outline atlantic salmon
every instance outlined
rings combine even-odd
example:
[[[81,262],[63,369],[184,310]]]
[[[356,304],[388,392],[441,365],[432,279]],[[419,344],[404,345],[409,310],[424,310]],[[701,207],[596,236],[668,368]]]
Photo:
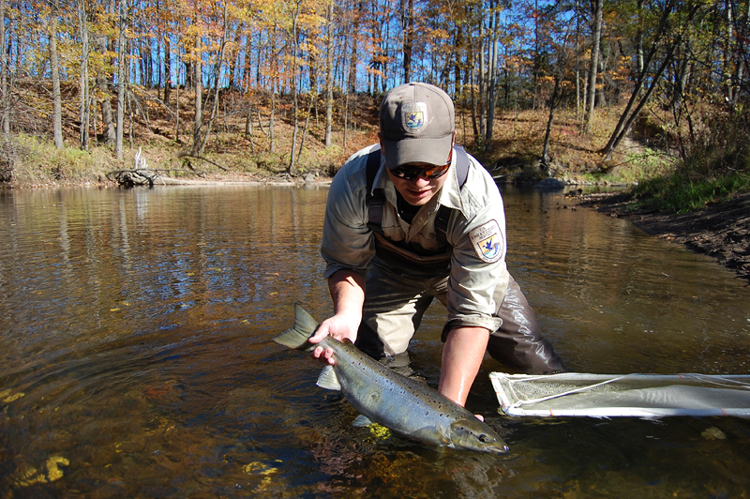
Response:
[[[317,321],[299,305],[295,305],[295,326],[273,339],[278,343],[293,349],[311,350],[315,347],[331,348],[334,353],[335,365],[325,367],[316,384],[324,389],[341,390],[347,400],[360,414],[355,421],[355,426],[365,426],[374,422],[386,427],[400,435],[430,445],[493,453],[507,452],[508,447],[498,434],[469,411],[440,394],[425,383],[407,377],[393,371],[362,352],[349,341],[341,342],[330,336],[313,346],[308,340],[318,327]]]

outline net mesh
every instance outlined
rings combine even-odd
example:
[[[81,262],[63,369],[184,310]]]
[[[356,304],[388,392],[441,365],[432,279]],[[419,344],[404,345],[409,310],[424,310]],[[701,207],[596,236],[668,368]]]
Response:
[[[578,373],[565,373],[545,376],[511,375],[500,373],[491,373],[491,379],[503,411],[507,414],[515,416],[578,416],[611,417],[622,416],[657,417],[680,415],[721,415],[750,416],[750,375],[727,375],[723,376],[694,374],[667,375],[649,374],[608,375]]]

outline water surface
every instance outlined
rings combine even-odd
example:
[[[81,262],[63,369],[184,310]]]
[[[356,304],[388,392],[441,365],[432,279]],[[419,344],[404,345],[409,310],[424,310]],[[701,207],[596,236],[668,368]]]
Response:
[[[274,344],[271,338],[291,325],[292,303],[299,301],[321,320],[331,309],[318,250],[327,188],[220,186],[118,190],[80,189],[0,191],[0,497],[348,497],[355,493],[369,497],[740,497],[750,492],[750,421],[736,418],[668,418],[657,422],[634,419],[513,419],[499,415],[488,373],[505,367],[487,358],[467,404],[504,437],[512,450],[502,457],[432,449],[380,432],[350,427],[356,414],[339,394],[314,387],[319,367],[304,354]],[[578,208],[561,195],[504,187],[509,239],[508,266],[535,308],[547,336],[572,370],[599,373],[749,373],[750,289],[710,259],[646,235],[627,222]],[[411,351],[412,365],[435,387],[439,376],[443,309],[433,304]]]

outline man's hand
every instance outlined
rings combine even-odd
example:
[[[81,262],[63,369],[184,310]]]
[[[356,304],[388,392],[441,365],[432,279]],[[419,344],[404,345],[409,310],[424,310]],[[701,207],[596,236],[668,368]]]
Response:
[[[340,341],[349,340],[355,343],[358,330],[362,317],[362,308],[364,300],[365,277],[352,271],[339,270],[328,279],[329,290],[334,303],[334,315],[322,322],[315,333],[308,341],[313,344],[318,343],[329,335]],[[311,355],[324,363],[331,365],[335,364],[332,349],[325,349],[321,347],[316,347]]]
[[[359,324],[361,319],[360,315],[355,314],[353,315],[341,314],[337,314],[323,321],[318,328],[315,333],[308,341],[313,344],[318,343],[328,336],[330,336],[340,341],[349,340],[353,343],[356,341]],[[321,347],[316,347],[311,355],[322,362],[331,365],[335,365],[332,348],[325,349]]]

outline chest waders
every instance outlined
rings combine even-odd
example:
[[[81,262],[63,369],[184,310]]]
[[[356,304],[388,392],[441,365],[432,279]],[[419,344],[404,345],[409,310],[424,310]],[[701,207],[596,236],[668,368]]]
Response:
[[[547,340],[543,337],[535,314],[515,280],[511,276],[503,295],[496,298],[497,308],[494,315],[502,320],[501,327],[490,334],[487,351],[495,359],[516,370],[530,374],[543,374],[565,371],[564,365]],[[450,271],[452,247],[447,241],[447,225],[454,209],[444,206],[439,207],[435,222],[436,237],[442,248],[435,250],[427,250],[420,245],[393,241],[385,237],[382,225],[383,208],[386,202],[385,195],[382,189],[372,189],[380,164],[381,150],[376,150],[368,155],[366,168],[367,188],[368,225],[373,232],[375,241],[376,258],[397,270],[409,275],[422,277],[447,276]],[[367,293],[376,297],[372,303],[365,299],[364,315],[355,344],[361,350],[376,359],[381,359],[386,351],[384,341],[390,345],[392,336],[405,335],[406,345],[393,352],[400,355],[418,326],[422,315],[432,298],[425,302],[423,307],[418,304],[416,313],[406,319],[398,318],[404,311],[395,310],[396,315],[385,322],[391,323],[381,334],[374,329],[377,316],[392,314],[391,303],[381,301],[382,296],[394,296],[393,282],[378,280],[371,282],[368,275]],[[466,182],[470,165],[469,157],[462,147],[455,147],[456,159],[456,171],[460,190]],[[442,338],[444,342],[449,330],[444,330]],[[373,318],[372,326],[367,323]]]

